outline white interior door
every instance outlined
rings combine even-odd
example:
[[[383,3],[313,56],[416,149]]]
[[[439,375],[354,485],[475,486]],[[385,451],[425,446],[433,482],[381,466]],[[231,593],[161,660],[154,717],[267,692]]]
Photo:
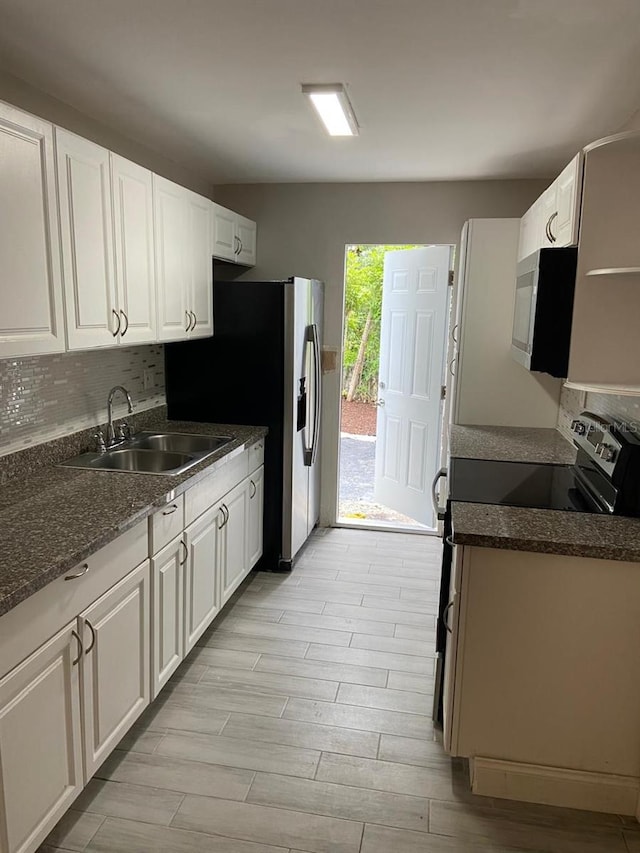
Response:
[[[419,249],[393,251],[385,254],[383,291],[374,497],[377,502],[431,528],[435,526],[430,494],[430,485],[438,465],[439,434],[444,350],[447,320],[448,286],[451,250],[450,246],[433,246]]]

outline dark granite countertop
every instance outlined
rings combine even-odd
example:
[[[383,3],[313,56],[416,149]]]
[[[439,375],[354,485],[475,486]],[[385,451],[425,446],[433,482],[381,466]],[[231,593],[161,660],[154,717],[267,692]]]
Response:
[[[470,426],[452,425],[450,435],[450,456],[456,457],[550,464],[574,464],[577,449],[558,430],[550,428],[531,428],[492,426]]]
[[[25,476],[12,478],[0,488],[0,552],[3,558],[0,573],[0,616],[168,502],[229,461],[267,433],[266,427],[155,420],[152,427],[157,430],[215,435],[233,435],[233,440],[214,454],[179,476],[164,476],[62,468],[52,464],[42,465]]]
[[[460,502],[453,502],[452,507],[453,540],[454,544],[624,561],[640,562],[640,519],[597,514]]]

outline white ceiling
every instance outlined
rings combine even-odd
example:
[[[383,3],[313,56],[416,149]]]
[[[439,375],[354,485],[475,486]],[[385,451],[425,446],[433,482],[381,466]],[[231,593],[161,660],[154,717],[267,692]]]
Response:
[[[213,182],[431,180],[551,176],[586,142],[615,130],[640,106],[640,0],[130,0],[0,0],[0,67],[177,161],[205,171]],[[357,139],[328,139],[299,91],[302,82],[346,82],[362,131]]]

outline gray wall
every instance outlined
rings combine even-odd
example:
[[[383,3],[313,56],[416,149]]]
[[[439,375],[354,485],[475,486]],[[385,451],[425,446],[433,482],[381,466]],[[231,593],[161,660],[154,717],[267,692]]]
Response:
[[[520,180],[514,181],[441,182],[437,183],[275,184],[218,186],[213,192],[216,201],[258,221],[258,266],[245,277],[255,278],[286,277],[293,274],[318,278],[326,282],[325,329],[325,346],[338,349],[341,345],[344,285],[344,245],[351,243],[458,243],[464,220],[476,217],[519,217],[546,187],[550,181]],[[340,392],[339,372],[325,375],[325,402],[323,423],[322,522],[331,523],[335,514]]]
[[[171,160],[111,128],[76,110],[67,104],[50,96],[19,79],[7,73],[0,71],[0,99],[65,128],[95,142],[169,179],[188,187],[194,191],[211,198],[212,185],[207,175],[190,169],[186,166]]]

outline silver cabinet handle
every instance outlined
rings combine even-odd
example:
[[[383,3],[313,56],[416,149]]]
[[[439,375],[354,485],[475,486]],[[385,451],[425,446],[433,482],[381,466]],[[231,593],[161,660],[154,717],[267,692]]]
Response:
[[[459,328],[459,324],[457,322],[453,327],[451,334],[451,336],[453,340],[453,342],[457,344],[459,341],[458,337],[456,336],[456,332]]]
[[[188,311],[185,310],[186,324],[185,328],[185,332],[188,332],[190,329],[191,319]]]
[[[453,542],[453,537],[449,535],[445,537],[445,541],[451,548],[456,547],[454,540]]]
[[[191,313],[193,318],[193,322],[191,328],[191,330],[194,330],[197,324],[197,317],[195,313],[193,312],[189,312]]]
[[[83,645],[80,637],[76,630],[72,628],[72,636],[76,639],[78,646],[78,656],[72,661],[72,665],[76,665],[80,660],[82,656],[83,650]]]
[[[125,336],[128,330],[129,326],[128,316],[127,315],[124,311],[120,310],[120,313],[125,323],[125,327],[121,334],[123,338]]]
[[[241,238],[238,238],[239,242],[239,249],[238,254],[240,254],[242,253],[244,249],[243,244],[243,240],[242,242]]]
[[[172,504],[169,509],[165,510],[162,511],[162,515],[167,516],[173,514],[178,509],[178,505],[176,504]]]
[[[433,510],[435,515],[438,516],[439,512],[437,487],[439,480],[447,476],[447,468],[441,468],[437,473],[432,483],[432,488],[431,492],[432,500],[432,504]]]
[[[180,543],[183,549],[184,559],[178,563],[180,566],[184,565],[187,561],[189,554],[188,548],[185,542],[181,538]]]
[[[253,490],[250,494],[250,499],[254,498],[257,492],[257,487],[254,481],[251,478],[250,483],[251,487],[252,485]]]
[[[448,614],[454,603],[453,599],[447,605],[443,613],[442,618],[442,622],[448,633],[452,633],[452,629],[449,625],[448,620]]]
[[[85,624],[89,627],[91,634],[91,639],[90,644],[85,650],[85,655],[88,655],[93,649],[95,645],[96,641],[96,632],[93,626],[89,620],[85,619]]]
[[[121,324],[121,319],[119,313],[114,309],[112,309],[112,312],[116,319],[117,325],[116,330],[112,332],[113,338],[117,337],[120,332]]]
[[[558,217],[558,213],[556,210],[549,218],[547,225],[547,230],[550,242],[555,243],[557,240],[556,236],[554,235],[551,227],[553,222]]]
[[[229,521],[230,515],[229,509],[228,508],[226,504],[222,504],[222,508],[225,515],[225,520],[223,526],[223,527],[227,525]]]
[[[218,520],[218,530],[221,530],[224,526],[226,522],[226,516],[224,511],[223,506],[220,506],[219,511],[222,515],[222,521]]]
[[[449,371],[452,377],[456,375],[455,369],[457,360],[457,358],[455,355],[451,360],[449,364]]]
[[[65,576],[64,581],[68,581],[77,579],[85,575],[89,570],[89,564],[85,563],[79,571],[75,573]]]
[[[235,255],[239,254],[240,249],[239,248],[239,243],[240,243],[239,239],[237,235],[234,235],[234,253]]]

